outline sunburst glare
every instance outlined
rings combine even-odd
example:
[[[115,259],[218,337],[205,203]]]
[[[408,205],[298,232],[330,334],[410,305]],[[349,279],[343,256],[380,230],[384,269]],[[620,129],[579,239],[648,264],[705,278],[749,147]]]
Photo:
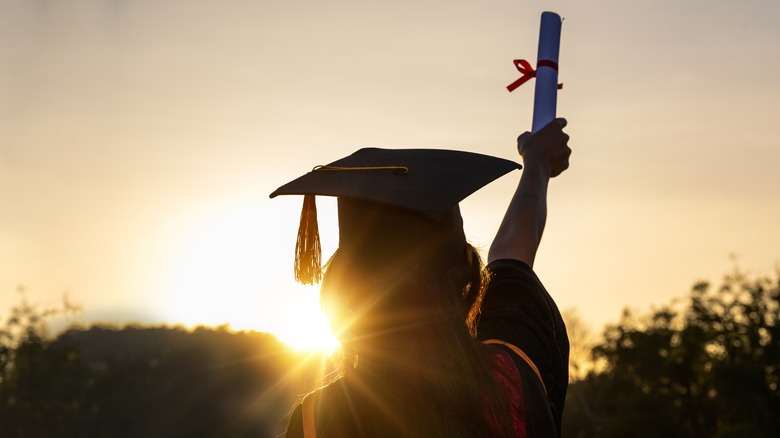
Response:
[[[340,345],[332,334],[327,319],[320,309],[318,288],[295,284],[290,267],[289,277],[278,272],[279,256],[265,251],[269,246],[268,233],[264,233],[262,224],[269,222],[261,207],[233,209],[223,207],[216,210],[221,212],[219,216],[209,217],[185,230],[179,230],[180,240],[172,255],[166,288],[169,292],[162,305],[172,322],[191,327],[199,325],[213,326],[226,324],[235,330],[253,330],[270,333],[295,350],[316,350],[331,353]]]

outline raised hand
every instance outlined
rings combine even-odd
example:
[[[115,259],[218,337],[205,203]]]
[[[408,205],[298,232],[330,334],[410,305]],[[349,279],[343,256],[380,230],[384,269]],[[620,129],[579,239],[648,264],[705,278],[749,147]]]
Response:
[[[536,170],[548,177],[556,177],[569,167],[569,158],[571,154],[571,150],[568,145],[569,136],[563,130],[567,123],[565,119],[558,118],[548,124],[536,133],[525,132],[518,137],[518,151],[523,159],[523,163],[527,170]]]

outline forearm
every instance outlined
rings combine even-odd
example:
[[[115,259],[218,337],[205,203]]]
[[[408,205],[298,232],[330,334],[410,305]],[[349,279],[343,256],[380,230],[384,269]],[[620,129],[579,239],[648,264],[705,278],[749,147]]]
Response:
[[[511,200],[508,208],[488,253],[488,262],[500,259],[513,259],[521,261],[532,267],[542,236],[546,221],[547,209],[547,193],[550,174],[549,167],[540,162],[527,162],[517,188]]]
[[[534,134],[526,132],[518,137],[518,151],[523,158],[524,169],[518,187],[511,200],[509,206],[489,251],[488,262],[501,259],[511,259],[518,260],[532,267],[542,236],[546,221],[547,211],[547,195],[549,179],[560,174],[568,168],[571,151],[567,144],[570,137],[561,130],[567,125],[565,119],[556,119]]]

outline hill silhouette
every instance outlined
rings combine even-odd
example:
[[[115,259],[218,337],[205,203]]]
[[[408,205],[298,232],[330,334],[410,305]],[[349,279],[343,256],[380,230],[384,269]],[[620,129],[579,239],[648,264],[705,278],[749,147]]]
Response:
[[[192,331],[174,327],[123,327],[94,326],[87,329],[70,329],[50,342],[32,335],[16,346],[12,363],[5,363],[0,390],[0,436],[43,436],[97,437],[248,436],[271,437],[284,430],[286,415],[300,394],[310,385],[324,356],[296,353],[270,335],[254,332],[231,332],[224,328],[198,328]]]

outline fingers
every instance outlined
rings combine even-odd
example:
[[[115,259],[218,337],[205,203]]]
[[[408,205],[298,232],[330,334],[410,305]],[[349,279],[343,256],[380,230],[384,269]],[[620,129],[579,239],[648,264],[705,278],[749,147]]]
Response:
[[[563,134],[565,140],[562,143],[551,158],[551,177],[555,177],[557,176],[569,168],[569,160],[572,151],[567,143],[570,136]]]
[[[568,124],[565,118],[557,118],[547,124],[542,128],[534,134],[540,137],[545,138],[549,141],[559,141],[561,135],[565,135],[563,132],[563,128]]]
[[[544,127],[543,129],[547,131],[547,133],[549,140],[565,148],[568,148],[569,135],[563,132],[563,128],[567,125],[567,119],[559,118],[554,120]]]
[[[569,168],[569,159],[572,151],[567,145],[559,149],[551,161],[552,164],[551,169],[551,178],[559,175],[563,172]]]
[[[560,131],[561,130],[567,126],[568,124],[567,120],[564,118],[557,118],[545,125],[540,131],[547,130],[547,131],[552,130]]]
[[[562,129],[566,127],[568,123],[565,118],[557,118],[550,122],[534,134],[541,135],[545,135],[542,133],[558,132],[562,132]],[[518,136],[518,144],[533,133],[527,131]],[[567,138],[568,141],[568,135]]]

